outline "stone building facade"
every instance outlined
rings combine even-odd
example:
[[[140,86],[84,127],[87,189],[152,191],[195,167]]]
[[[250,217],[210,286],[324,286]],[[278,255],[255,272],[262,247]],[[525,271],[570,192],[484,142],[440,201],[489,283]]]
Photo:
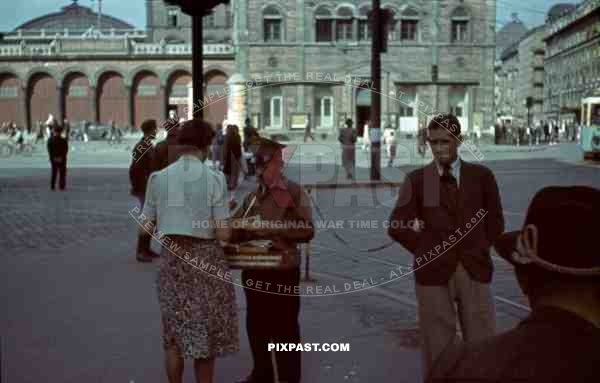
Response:
[[[315,132],[332,133],[347,118],[353,119],[359,130],[369,118],[371,98],[369,89],[371,41],[367,18],[371,1],[342,1],[298,0],[266,1],[251,0],[234,2],[234,43],[236,47],[236,70],[245,81],[260,79],[261,86],[253,86],[248,92],[246,111],[267,131],[292,131],[303,129],[301,116],[309,113]],[[420,123],[425,123],[435,111],[457,113],[466,131],[491,125],[493,121],[496,1],[464,0],[435,1],[415,0],[395,0],[382,3],[394,13],[389,30],[388,50],[382,57],[382,120],[408,134],[414,133]],[[434,72],[437,65],[437,82]]]
[[[498,95],[496,109],[498,115],[504,118],[510,118],[516,124],[520,126],[526,126],[530,123],[532,127],[544,119],[543,108],[544,62],[544,26],[539,26],[530,30],[516,42],[504,50],[495,69],[496,71]],[[532,104],[528,111],[526,101],[530,96]]]
[[[186,32],[190,19],[180,15],[175,19],[166,19],[172,9],[160,1],[147,1],[149,26],[142,32],[125,22],[106,15],[99,17],[95,11],[74,2],[58,12],[42,16],[27,22],[4,34],[0,40],[0,121],[15,121],[19,126],[36,127],[51,114],[61,120],[66,117],[74,125],[84,121],[105,124],[112,120],[121,128],[138,127],[144,119],[151,118],[164,122],[169,110],[176,110],[179,116],[183,116],[188,103],[188,85],[191,81],[191,46]],[[220,6],[206,21],[205,33],[208,37],[204,46],[205,59],[204,66],[205,92],[222,91],[234,70],[234,51],[231,42],[231,23],[226,21],[225,6]],[[207,106],[204,115],[213,123],[220,122],[227,111],[227,99]]]
[[[545,58],[545,75],[544,110],[546,118],[564,122],[578,122],[580,117],[581,100],[600,87],[600,0],[586,0],[575,6],[557,6],[550,10],[547,20],[545,34],[546,51]]]
[[[103,14],[98,24],[98,14],[74,1],[55,14],[44,15],[4,34],[0,41],[0,120],[16,120],[19,125],[34,126],[50,114],[76,122],[83,120],[102,123],[114,120],[122,127],[138,126],[144,118],[164,119],[170,109],[177,109],[181,115],[186,104],[186,87],[191,77],[190,18],[161,0],[146,0],[147,28],[141,32],[124,22]],[[205,94],[221,92],[231,82],[246,84],[248,80],[271,76],[267,86],[253,86],[240,97],[234,96],[211,103],[203,115],[213,123],[220,122],[232,103],[244,103],[243,113],[254,118],[258,126],[269,131],[291,133],[303,129],[302,118],[310,113],[314,130],[331,135],[345,118],[352,118],[360,130],[370,115],[370,31],[367,20],[370,0],[333,1],[315,0],[246,0],[220,6],[204,20]],[[448,0],[443,2],[423,0],[391,0],[382,3],[394,14],[389,31],[388,52],[382,55],[383,121],[410,135],[435,112],[453,112],[460,117],[465,131],[492,125],[494,113],[494,58],[496,1]]]

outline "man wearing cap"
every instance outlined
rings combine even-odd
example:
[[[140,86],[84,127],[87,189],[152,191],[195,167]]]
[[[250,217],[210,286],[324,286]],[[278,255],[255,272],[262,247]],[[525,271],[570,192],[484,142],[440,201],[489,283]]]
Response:
[[[417,299],[424,369],[426,375],[442,351],[456,340],[456,328],[458,320],[465,341],[474,341],[495,335],[495,309],[490,287],[494,265],[488,253],[494,241],[504,230],[503,213],[498,189],[495,178],[491,171],[482,165],[466,162],[459,158],[458,149],[461,139],[460,123],[455,116],[448,114],[435,116],[427,126],[429,143],[434,157],[432,163],[409,174],[403,184],[396,206],[391,214],[388,234],[414,255],[413,267],[416,281],[415,287]],[[409,222],[422,222],[419,226]]]
[[[298,256],[298,266],[290,270],[244,270],[242,276],[247,304],[246,326],[254,363],[252,373],[241,382],[250,383],[274,383],[274,370],[271,359],[271,353],[268,349],[268,343],[300,343],[300,328],[298,319],[300,308],[299,286],[300,276],[298,243],[309,242],[314,236],[311,207],[303,187],[281,175],[285,166],[281,151],[284,146],[270,140],[257,138],[250,148],[256,159],[256,173],[258,185],[256,192],[250,193],[245,197],[241,207],[232,217],[251,216],[258,216],[262,225],[249,225],[241,229],[233,228],[234,241],[239,242],[254,240],[271,240],[273,250],[296,252]],[[275,352],[279,382],[298,383],[301,377],[301,356],[299,351]],[[269,222],[283,223],[283,225],[274,225]]]
[[[529,207],[523,228],[519,231],[504,233],[495,244],[498,254],[514,266],[518,282],[524,294],[528,297],[533,312],[515,328],[503,334],[475,343],[448,348],[437,361],[429,382],[572,382],[577,383],[600,382],[600,253],[596,245],[597,231],[597,220],[600,215],[600,190],[580,186],[570,187],[550,187],[540,190],[534,197]]]

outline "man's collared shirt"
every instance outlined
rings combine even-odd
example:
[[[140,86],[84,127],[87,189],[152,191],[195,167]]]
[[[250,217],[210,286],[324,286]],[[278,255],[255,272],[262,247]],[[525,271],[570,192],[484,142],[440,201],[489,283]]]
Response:
[[[450,163],[451,174],[453,175],[457,182],[457,186],[460,187],[460,181],[461,161],[460,157],[456,157],[458,158],[451,164]],[[436,161],[435,160],[436,167],[437,165],[438,172],[440,176],[443,176],[444,172],[443,166],[442,166]]]

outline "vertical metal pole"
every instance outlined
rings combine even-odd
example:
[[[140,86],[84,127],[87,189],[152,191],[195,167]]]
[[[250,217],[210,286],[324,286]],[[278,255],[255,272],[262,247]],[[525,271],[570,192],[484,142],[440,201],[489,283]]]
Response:
[[[192,62],[193,104],[198,105],[203,99],[203,21],[203,15],[192,15]],[[196,109],[194,106],[193,118],[197,120],[203,120],[203,108]]]
[[[310,278],[310,242],[304,244],[305,267],[304,277],[304,281],[309,282],[314,280]],[[309,200],[311,200],[312,187],[307,187],[306,190],[309,196]]]
[[[373,0],[372,9],[372,61],[371,66],[372,88],[371,101],[372,99],[371,112],[371,125],[370,129],[371,137],[371,180],[380,180],[380,150],[381,146],[380,142],[381,132],[381,48],[382,33],[380,0]]]

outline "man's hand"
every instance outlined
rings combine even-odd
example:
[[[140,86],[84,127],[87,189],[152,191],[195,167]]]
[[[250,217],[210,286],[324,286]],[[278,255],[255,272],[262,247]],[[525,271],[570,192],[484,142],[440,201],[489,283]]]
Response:
[[[235,209],[238,205],[238,202],[234,199],[233,198],[229,200],[229,209],[231,210]]]

